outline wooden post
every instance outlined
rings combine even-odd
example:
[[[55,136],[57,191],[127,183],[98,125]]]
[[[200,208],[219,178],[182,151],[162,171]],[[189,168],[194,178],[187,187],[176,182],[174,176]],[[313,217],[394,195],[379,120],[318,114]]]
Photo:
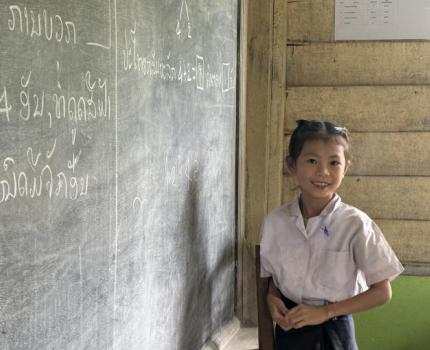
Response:
[[[258,328],[259,350],[274,350],[274,333],[273,324],[268,307],[266,301],[266,297],[268,286],[269,278],[260,278],[260,246],[256,244],[255,248],[256,260],[256,276],[257,290],[258,312]]]

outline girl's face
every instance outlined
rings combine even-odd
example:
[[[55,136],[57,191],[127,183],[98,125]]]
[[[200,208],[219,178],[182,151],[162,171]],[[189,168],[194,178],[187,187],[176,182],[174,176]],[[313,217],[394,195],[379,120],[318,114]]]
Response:
[[[350,165],[350,161],[345,159],[344,146],[338,143],[332,138],[327,140],[318,140],[306,141],[300,154],[296,161],[291,158],[288,159],[288,165],[291,173],[297,177],[298,182],[304,200],[316,200],[320,202],[329,202],[340,185],[344,176]]]

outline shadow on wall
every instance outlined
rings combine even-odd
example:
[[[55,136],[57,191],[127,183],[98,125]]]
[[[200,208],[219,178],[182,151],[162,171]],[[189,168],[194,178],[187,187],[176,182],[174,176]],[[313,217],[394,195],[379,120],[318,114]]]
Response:
[[[181,222],[186,231],[183,232],[183,252],[186,263],[184,279],[183,304],[177,309],[182,310],[182,317],[180,325],[179,350],[200,349],[212,334],[225,322],[233,317],[234,307],[234,298],[231,298],[231,305],[227,302],[223,305],[219,305],[218,300],[226,299],[212,294],[219,288],[229,294],[230,290],[234,291],[234,279],[231,286],[225,285],[216,285],[222,273],[226,272],[230,264],[234,264],[234,249],[225,244],[221,255],[216,254],[218,263],[210,274],[210,262],[209,255],[216,252],[217,247],[211,247],[208,224],[208,220],[211,213],[207,211],[205,205],[199,196],[201,183],[199,178],[189,182],[189,187],[187,197],[183,207]]]

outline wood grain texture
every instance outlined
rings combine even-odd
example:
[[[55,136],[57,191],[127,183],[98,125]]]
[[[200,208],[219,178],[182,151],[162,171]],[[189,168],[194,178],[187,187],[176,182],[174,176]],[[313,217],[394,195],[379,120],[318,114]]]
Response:
[[[429,148],[430,142],[430,132],[407,132],[403,133],[354,133],[351,135],[352,143],[353,165],[351,169],[351,174],[356,175],[379,175],[402,176],[430,176]]]
[[[381,229],[387,240],[395,251],[399,258],[404,263],[408,263],[412,264],[419,263],[423,263],[430,264],[430,221],[421,221],[389,220],[376,220],[376,222]]]
[[[356,86],[334,87],[289,87],[287,91],[286,118],[286,130],[291,131],[295,126],[295,119],[310,119],[315,118],[332,121],[340,125],[346,126],[351,132],[358,131],[382,131],[387,132],[402,131],[430,131],[430,86]]]
[[[257,1],[248,2],[246,42],[247,48],[246,55],[247,59],[246,74],[246,100],[245,111],[246,115],[245,156],[246,167],[245,210],[246,214],[245,221],[245,237],[253,242],[257,242],[259,235],[259,229],[262,218],[266,213],[266,198],[267,194],[266,185],[266,170],[268,166],[267,153],[267,126],[270,113],[269,78],[271,69],[269,53],[271,48],[270,44],[272,16],[272,7],[270,3],[261,3]]]
[[[300,1],[290,1],[288,4],[288,41],[330,41],[334,39],[334,0],[302,0]]]
[[[273,324],[269,309],[267,304],[266,299],[269,283],[269,278],[260,278],[260,246],[256,245],[255,249],[256,261],[256,274],[257,296],[258,320],[258,330],[259,346],[259,350],[274,350],[274,333]]]
[[[253,327],[257,324],[255,272],[255,265],[254,246],[258,239],[261,221],[266,212],[266,170],[268,166],[266,146],[267,128],[267,119],[269,115],[270,96],[269,92],[270,60],[267,53],[270,52],[271,23],[272,7],[271,2],[253,1],[243,2],[245,14],[244,19],[244,30],[242,34],[243,54],[245,63],[243,80],[244,86],[244,105],[242,109],[245,120],[242,124],[243,129],[242,138],[243,145],[242,152],[243,178],[241,198],[242,219],[241,226],[243,233],[238,243],[240,251],[240,274],[241,284],[238,291],[238,306],[237,314],[242,324]]]
[[[375,219],[408,220],[430,220],[430,207],[428,204],[430,196],[430,177],[412,177],[368,176],[346,176],[339,191],[343,201],[356,207],[364,211],[371,217]],[[298,193],[294,178],[286,175],[284,189],[284,202],[291,201]]]
[[[286,86],[286,48],[285,43],[287,31],[285,18],[286,16],[287,0],[273,0],[273,28],[271,52],[270,61],[271,59],[270,100],[270,113],[268,119],[267,152],[267,174],[266,178],[267,198],[267,212],[275,207],[279,206],[282,200],[282,189],[283,183],[282,170],[284,149],[283,146],[284,117],[286,96],[285,94]]]
[[[288,45],[287,68],[287,86],[345,86],[368,85],[425,85],[430,83],[430,42],[341,42],[339,43],[320,43]]]
[[[244,54],[246,58],[244,83],[245,92],[244,112],[246,120],[242,124],[246,132],[241,134],[244,139],[244,157],[241,164],[244,171],[241,198],[244,199],[242,213],[243,236],[240,237],[242,285],[239,291],[241,300],[239,304],[242,324],[257,324],[255,281],[255,267],[254,246],[259,240],[261,223],[263,218],[271,208],[278,206],[281,202],[283,184],[282,167],[284,132],[284,121],[286,81],[286,25],[285,21],[287,4],[287,0],[271,0],[269,1],[252,1],[246,2],[246,31],[243,36],[243,42],[247,43]]]

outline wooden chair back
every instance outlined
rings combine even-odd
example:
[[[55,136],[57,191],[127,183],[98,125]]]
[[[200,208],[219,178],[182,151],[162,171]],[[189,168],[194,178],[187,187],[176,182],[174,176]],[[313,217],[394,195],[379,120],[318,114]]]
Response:
[[[260,246],[256,244],[255,248],[256,260],[256,282],[257,290],[258,324],[258,328],[259,350],[274,350],[274,331],[273,324],[268,307],[266,301],[266,297],[268,286],[268,278],[260,278]]]

